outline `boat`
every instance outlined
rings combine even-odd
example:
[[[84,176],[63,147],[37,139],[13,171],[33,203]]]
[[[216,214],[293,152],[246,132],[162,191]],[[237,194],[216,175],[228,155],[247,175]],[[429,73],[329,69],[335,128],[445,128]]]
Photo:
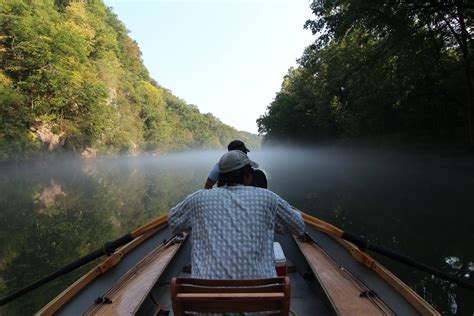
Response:
[[[413,290],[367,253],[352,243],[324,232],[321,227],[332,229],[333,225],[302,212],[307,232],[303,238],[289,235],[275,235],[276,269],[280,277],[270,279],[248,280],[199,280],[190,278],[191,247],[189,235],[184,233],[172,236],[167,226],[167,216],[163,215],[156,220],[152,229],[119,248],[42,308],[36,315],[179,315],[185,310],[191,309],[200,312],[220,312],[227,307],[229,312],[256,311],[266,307],[280,315],[440,315],[440,313]]]

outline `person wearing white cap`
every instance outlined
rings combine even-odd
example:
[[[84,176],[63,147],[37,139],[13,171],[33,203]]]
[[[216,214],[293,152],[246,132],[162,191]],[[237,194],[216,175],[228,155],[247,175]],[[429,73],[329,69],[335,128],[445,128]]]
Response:
[[[169,227],[173,233],[192,230],[191,238],[192,244],[192,277],[214,279],[241,279],[264,278],[276,276],[273,250],[274,232],[300,235],[304,230],[304,223],[300,212],[296,211],[284,200],[276,194],[266,189],[249,186],[252,180],[251,161],[246,154],[238,150],[233,150],[223,155],[219,161],[219,186],[211,190],[200,190],[190,195],[170,210],[168,218]]]
[[[210,189],[218,182],[219,172],[219,165],[220,164],[216,163],[209,173],[208,177],[206,180],[204,187],[206,189]],[[246,147],[246,145],[240,140],[232,140],[228,145],[228,151],[237,150],[239,150],[246,154],[251,151]],[[252,161],[251,162],[251,166],[254,168],[258,168],[258,164]]]

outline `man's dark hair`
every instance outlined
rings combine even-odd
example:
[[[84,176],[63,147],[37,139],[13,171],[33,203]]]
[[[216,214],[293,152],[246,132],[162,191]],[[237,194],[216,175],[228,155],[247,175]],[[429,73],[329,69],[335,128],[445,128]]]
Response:
[[[228,151],[235,150],[239,150],[247,154],[250,151],[241,140],[233,140],[233,141],[229,143],[228,147]]]
[[[249,176],[252,172],[252,167],[248,164],[241,168],[227,173],[220,173],[219,176],[217,186],[220,187],[226,185],[231,186],[233,185],[244,184],[244,176]]]

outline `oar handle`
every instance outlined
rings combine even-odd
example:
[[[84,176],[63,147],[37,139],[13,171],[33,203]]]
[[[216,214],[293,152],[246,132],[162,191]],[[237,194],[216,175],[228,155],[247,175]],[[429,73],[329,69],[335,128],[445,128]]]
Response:
[[[339,228],[324,221],[309,215],[301,211],[300,211],[302,216],[304,220],[310,223],[314,226],[319,230],[336,237],[341,238],[343,234],[343,230]]]
[[[362,249],[368,249],[394,260],[416,268],[451,282],[459,285],[470,290],[474,290],[474,284],[460,278],[441,271],[433,267],[427,265],[423,263],[417,261],[409,257],[395,252],[387,248],[370,243],[369,241],[354,234],[344,231],[344,232],[341,238],[351,242],[357,246]]]
[[[18,298],[51,281],[60,276],[78,268],[79,267],[103,255],[103,247],[81,258],[74,262],[69,264],[49,275],[44,278],[33,283],[24,288],[19,290],[0,300],[0,307]]]
[[[39,280],[31,284],[24,288],[19,290],[0,300],[0,307],[14,300],[55,279],[60,276],[68,273],[106,254],[110,254],[114,252],[119,247],[126,244],[134,239],[130,234],[127,234],[114,241],[105,243],[102,247],[96,250],[65,266],[42,279]]]
[[[55,279],[60,276],[68,273],[102,256],[112,254],[119,247],[128,243],[138,237],[166,223],[167,219],[167,215],[163,215],[158,218],[140,227],[132,232],[121,237],[116,240],[106,243],[100,248],[87,255],[86,255],[75,261],[65,266],[44,278],[33,283],[24,288],[19,290],[0,300],[0,307],[14,300]]]
[[[364,250],[368,249],[385,256],[391,259],[422,270],[443,279],[459,285],[470,290],[474,290],[474,284],[460,278],[441,271],[435,268],[429,266],[423,263],[421,263],[409,257],[402,255],[384,247],[372,244],[367,240],[356,235],[342,230],[324,221],[300,211],[304,220],[309,223],[317,229],[332,236],[340,238],[351,242],[360,248]]]

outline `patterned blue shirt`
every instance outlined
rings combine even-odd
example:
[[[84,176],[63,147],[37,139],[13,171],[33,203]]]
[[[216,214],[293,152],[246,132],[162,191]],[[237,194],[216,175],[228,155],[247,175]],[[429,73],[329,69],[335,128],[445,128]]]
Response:
[[[168,221],[172,233],[192,230],[191,238],[192,244],[192,276],[199,278],[222,279],[244,279],[272,277],[276,275],[274,264],[273,244],[274,232],[299,234],[304,231],[304,223],[300,212],[296,211],[284,200],[276,194],[266,189],[239,185],[222,187],[209,190],[200,190],[190,195],[184,200],[170,210]]]

